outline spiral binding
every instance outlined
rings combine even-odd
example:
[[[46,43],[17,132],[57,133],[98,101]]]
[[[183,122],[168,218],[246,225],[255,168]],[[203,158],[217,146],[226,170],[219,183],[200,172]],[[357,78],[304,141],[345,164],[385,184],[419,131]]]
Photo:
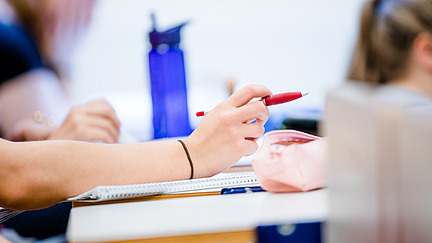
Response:
[[[145,196],[149,195],[166,194],[192,191],[237,186],[243,186],[257,184],[258,181],[254,172],[239,172],[233,173],[219,174],[213,177],[196,179],[166,182],[140,184],[117,186],[100,186],[86,193],[81,197],[74,198],[74,200],[85,201],[85,200],[98,201]]]
[[[18,210],[14,210],[2,208],[0,206],[0,223],[2,223],[11,218],[19,214],[24,211]]]

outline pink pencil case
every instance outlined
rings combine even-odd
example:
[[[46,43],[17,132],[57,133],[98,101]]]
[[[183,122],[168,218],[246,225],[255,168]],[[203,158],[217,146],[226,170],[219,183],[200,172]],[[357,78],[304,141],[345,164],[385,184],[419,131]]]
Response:
[[[263,144],[252,163],[254,169],[260,184],[263,189],[273,192],[296,192],[313,190],[326,186],[327,148],[328,150],[327,140],[323,138],[295,130],[278,130],[266,133],[264,136]]]

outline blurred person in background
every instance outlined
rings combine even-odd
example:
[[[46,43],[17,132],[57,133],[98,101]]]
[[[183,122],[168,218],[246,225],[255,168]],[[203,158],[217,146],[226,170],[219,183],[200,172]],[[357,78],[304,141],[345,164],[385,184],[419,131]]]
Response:
[[[386,101],[399,106],[403,109],[432,115],[432,0],[373,0],[365,3],[361,17],[359,34],[347,79],[377,85],[379,89],[379,97]]]
[[[95,0],[40,0],[36,1],[26,0],[0,0],[0,137],[15,141],[56,140],[76,140],[92,142],[117,143],[119,135],[120,123],[112,106],[104,100],[99,100],[71,108],[67,92],[68,58],[76,42],[86,29],[90,19],[95,4]],[[70,203],[63,203],[47,209],[23,213],[6,222],[5,226],[14,229],[24,236],[35,237],[40,239],[64,233],[71,207]]]
[[[67,84],[68,60],[74,45],[88,25],[95,0],[62,1],[44,0],[39,1],[19,0],[8,1],[0,0],[4,6],[2,10],[5,16],[0,24],[0,104],[2,108],[3,117],[0,127],[0,132],[4,138],[17,141],[27,141],[57,139],[69,139],[94,142],[99,141],[107,143],[114,143],[118,141],[119,129],[120,124],[111,105],[101,100],[73,108],[67,116],[67,112],[71,109],[66,88]]]

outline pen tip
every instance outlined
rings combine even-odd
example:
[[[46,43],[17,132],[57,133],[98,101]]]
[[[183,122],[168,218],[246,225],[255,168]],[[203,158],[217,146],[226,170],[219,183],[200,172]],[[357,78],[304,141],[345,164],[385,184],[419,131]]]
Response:
[[[309,92],[302,92],[302,96],[305,96],[309,94]]]

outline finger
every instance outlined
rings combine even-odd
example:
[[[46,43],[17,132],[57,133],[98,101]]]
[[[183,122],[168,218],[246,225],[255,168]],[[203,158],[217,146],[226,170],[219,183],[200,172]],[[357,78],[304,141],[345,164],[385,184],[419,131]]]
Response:
[[[118,127],[114,126],[111,121],[103,117],[99,116],[94,116],[92,117],[87,117],[86,123],[87,123],[89,127],[88,129],[100,129],[107,132],[110,136],[117,139],[119,135],[120,132]]]
[[[262,85],[247,85],[235,93],[227,99],[227,102],[232,105],[236,107],[239,107],[244,105],[254,98],[260,98],[265,97],[271,95],[271,91],[269,89]]]
[[[98,100],[87,104],[80,107],[86,114],[94,115],[98,115],[106,118],[110,120],[115,126],[119,128],[120,126],[120,122],[114,109],[106,100]]]
[[[246,139],[244,140],[245,148],[245,156],[251,155],[255,153],[258,149],[259,148],[258,144],[255,140],[251,139]]]
[[[236,109],[236,115],[242,122],[247,123],[251,121],[257,120],[260,124],[264,124],[268,119],[269,117],[269,113],[268,109],[264,104],[263,102],[259,101],[254,101]]]
[[[96,128],[94,129],[90,129],[86,134],[86,136],[83,140],[91,142],[103,142],[109,144],[116,143],[118,139],[112,136],[104,130],[102,129]]]
[[[257,123],[248,123],[242,125],[240,133],[244,138],[251,139],[257,139],[261,137],[264,134],[265,130],[264,126],[261,125]]]

